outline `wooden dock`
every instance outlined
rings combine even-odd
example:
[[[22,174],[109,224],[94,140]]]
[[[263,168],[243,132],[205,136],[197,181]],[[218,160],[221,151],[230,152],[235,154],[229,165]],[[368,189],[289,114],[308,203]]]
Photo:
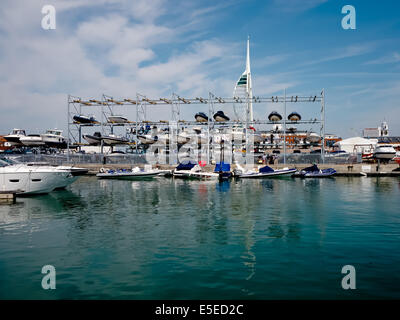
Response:
[[[0,191],[0,204],[14,204],[16,201],[16,192],[10,192]]]

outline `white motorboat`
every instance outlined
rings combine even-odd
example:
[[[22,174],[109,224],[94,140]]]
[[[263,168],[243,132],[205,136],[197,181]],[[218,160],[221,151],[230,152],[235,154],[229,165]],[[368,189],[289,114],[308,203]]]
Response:
[[[120,115],[112,115],[108,117],[108,122],[113,123],[127,123],[128,121],[129,120],[125,117]]]
[[[18,194],[39,194],[48,193],[56,189],[67,185],[75,181],[72,177],[71,171],[57,167],[47,166],[28,165],[20,163],[16,163],[8,159],[0,160],[0,191],[7,192],[14,192]]]
[[[102,136],[102,140],[105,145],[112,145],[125,144],[129,143],[129,140],[126,138],[114,135],[115,134],[111,134],[107,136]]]
[[[375,159],[386,161],[389,161],[394,158],[396,154],[396,150],[394,149],[392,145],[388,144],[378,144],[375,148],[375,149],[373,154]]]
[[[316,143],[320,142],[321,138],[317,133],[311,132],[308,135],[307,133],[306,139],[305,137],[306,141],[307,141],[311,143]]]
[[[51,168],[63,171],[69,171],[70,175],[69,175],[57,185],[55,189],[61,189],[65,188],[69,185],[76,181],[79,177],[88,173],[88,169],[71,166],[54,166],[49,163],[45,162],[29,162],[25,164],[30,167],[51,167]],[[22,163],[17,163],[20,164]]]
[[[263,167],[258,170],[259,171],[253,170],[247,170],[239,165],[239,164],[236,165],[237,169],[235,171],[235,176],[241,178],[261,178],[274,177],[294,174],[297,170],[298,169],[292,168],[293,169],[287,168],[288,167],[279,170],[275,170],[268,166]]]
[[[150,134],[141,134],[137,135],[137,137],[142,144],[146,145],[153,144],[157,141],[158,141],[158,137]]]
[[[183,131],[177,135],[177,143],[180,144],[184,144],[188,143],[191,139],[192,134],[190,132],[186,131]]]
[[[113,170],[112,169],[106,170],[102,168],[96,176],[101,179],[111,179],[130,180],[147,179],[161,174],[165,174],[164,170],[153,169],[146,167],[143,169],[136,167],[129,170],[125,169]]]
[[[43,140],[44,144],[50,147],[59,148],[66,148],[67,144],[67,143],[66,139],[62,136],[62,130],[54,129],[49,129],[51,130],[47,130],[45,134],[41,134],[42,142]]]
[[[25,130],[21,129],[13,129],[10,133],[10,134],[3,137],[6,141],[10,143],[11,146],[21,146],[22,144],[20,140],[22,138],[26,136]]]
[[[20,141],[23,145],[33,147],[41,146],[45,145],[42,138],[39,134],[31,134],[20,138]]]
[[[219,178],[219,174],[214,172],[206,172],[202,170],[200,166],[192,162],[188,162],[188,163],[181,164],[177,166],[177,167],[173,172],[173,177],[178,178],[190,179],[203,180],[218,180]]]

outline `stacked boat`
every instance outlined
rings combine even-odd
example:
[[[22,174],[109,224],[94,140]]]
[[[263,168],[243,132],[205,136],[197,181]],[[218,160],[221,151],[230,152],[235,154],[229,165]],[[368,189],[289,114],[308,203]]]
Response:
[[[76,115],[74,115],[73,118],[74,122],[78,124],[99,124],[99,122],[92,116],[88,116],[80,114]]]
[[[62,135],[62,130],[55,129],[51,129],[47,130],[45,134],[34,134],[26,135],[25,130],[21,129],[13,129],[9,135],[4,136],[5,140],[10,143],[11,146],[16,147],[42,147],[44,146],[52,148],[67,148],[67,140]]]
[[[103,142],[104,145],[112,146],[113,145],[127,144],[130,141],[126,138],[121,136],[119,136],[112,134],[103,136],[100,132],[96,132],[92,135],[88,134],[84,135],[83,136],[84,139],[89,142],[90,145],[99,145]]]

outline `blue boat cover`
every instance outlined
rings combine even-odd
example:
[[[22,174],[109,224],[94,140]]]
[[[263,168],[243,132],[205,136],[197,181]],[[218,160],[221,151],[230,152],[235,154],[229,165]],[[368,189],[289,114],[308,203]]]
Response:
[[[270,168],[272,167],[266,166],[259,169],[260,174],[261,173],[275,172],[274,171],[274,169]]]
[[[223,163],[218,163],[216,164],[214,172],[230,172],[230,165],[231,164],[227,163],[221,162]]]
[[[186,160],[179,164],[176,168],[177,171],[182,170],[191,170],[197,163],[193,161],[190,160]]]

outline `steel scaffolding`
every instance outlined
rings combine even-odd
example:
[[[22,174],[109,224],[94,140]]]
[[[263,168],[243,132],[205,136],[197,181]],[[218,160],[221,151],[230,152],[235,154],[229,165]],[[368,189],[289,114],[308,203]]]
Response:
[[[321,159],[324,163],[325,139],[325,92],[324,88],[319,95],[301,96],[296,95],[288,96],[285,88],[282,96],[261,97],[253,96],[251,100],[252,103],[272,103],[283,104],[284,116],[282,120],[277,122],[266,120],[256,120],[250,121],[248,115],[250,110],[246,110],[246,121],[240,121],[234,120],[223,122],[211,121],[215,111],[215,105],[221,105],[225,104],[233,105],[237,103],[244,103],[248,107],[250,100],[249,96],[245,99],[236,97],[228,98],[219,97],[210,92],[208,98],[197,97],[195,98],[184,98],[174,93],[171,99],[166,98],[150,99],[144,95],[137,93],[135,99],[128,98],[120,99],[114,99],[113,97],[103,94],[101,100],[93,99],[89,99],[85,100],[79,97],[68,95],[68,155],[69,155],[71,144],[80,146],[82,143],[82,128],[100,126],[103,135],[105,126],[109,127],[112,134],[114,126],[134,127],[137,135],[139,127],[145,124],[150,125],[167,125],[176,124],[176,129],[181,125],[188,126],[206,126],[207,132],[207,161],[210,162],[210,138],[211,130],[219,126],[244,126],[246,137],[246,153],[248,150],[248,130],[249,126],[260,125],[271,125],[282,124],[284,137],[283,145],[284,151],[284,163],[286,163],[286,153],[287,143],[286,138],[287,124],[297,125],[302,124],[320,124],[321,148]],[[319,121],[317,118],[308,120],[291,121],[287,119],[286,111],[287,103],[320,103],[321,107]],[[200,104],[208,104],[208,122],[202,122],[181,120],[181,107]],[[108,122],[108,116],[114,115],[114,106],[135,106],[136,110],[136,120],[125,123],[112,123]],[[77,123],[73,120],[73,116],[82,113],[84,107],[101,107],[101,119],[100,123],[94,124],[83,124]],[[147,108],[152,106],[165,106],[171,108],[171,120],[147,121]]]

